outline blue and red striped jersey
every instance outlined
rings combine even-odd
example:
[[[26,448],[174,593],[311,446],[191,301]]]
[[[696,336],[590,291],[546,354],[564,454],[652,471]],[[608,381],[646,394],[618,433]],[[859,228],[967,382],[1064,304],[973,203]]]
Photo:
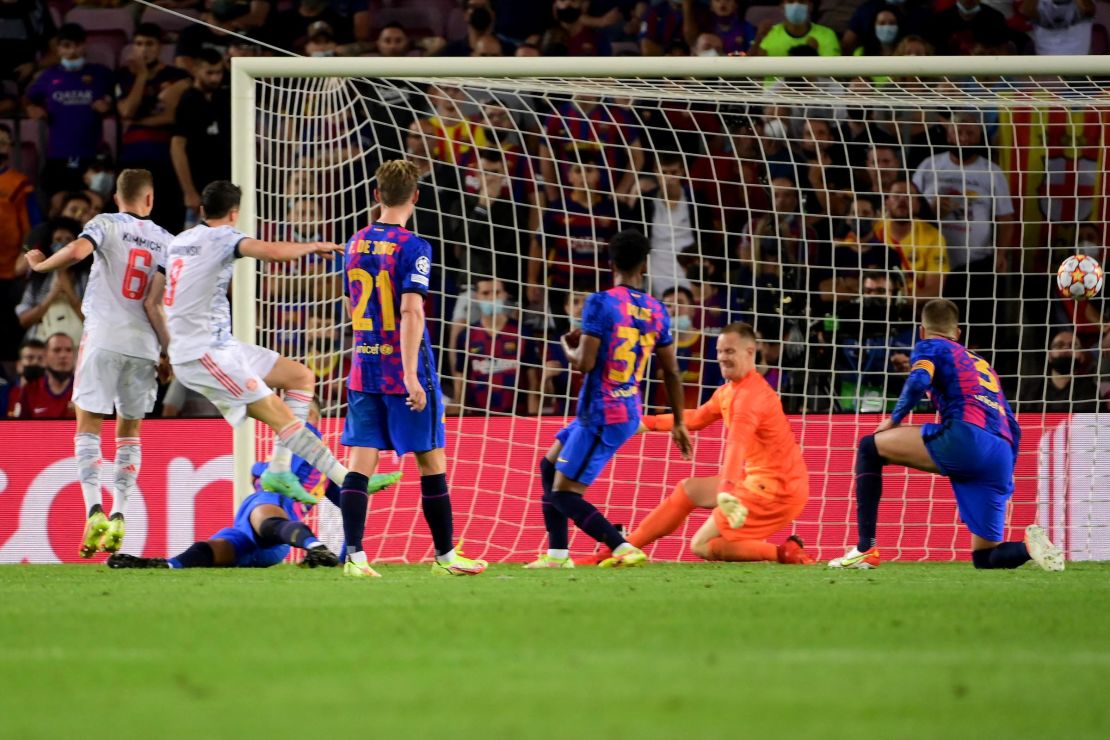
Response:
[[[583,383],[578,406],[578,419],[585,425],[593,427],[629,422],[640,418],[642,401],[640,386],[655,346],[668,346],[673,342],[670,317],[661,302],[646,293],[623,286],[617,286],[607,291],[591,294],[584,305],[582,319],[582,334],[597,337],[600,341],[596,362]]]

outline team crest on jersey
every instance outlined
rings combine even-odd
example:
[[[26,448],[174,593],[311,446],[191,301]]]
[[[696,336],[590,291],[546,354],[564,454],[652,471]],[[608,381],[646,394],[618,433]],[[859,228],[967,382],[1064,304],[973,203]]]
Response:
[[[421,256],[416,260],[415,267],[418,272],[424,275],[429,275],[431,267],[430,260],[425,256]]]

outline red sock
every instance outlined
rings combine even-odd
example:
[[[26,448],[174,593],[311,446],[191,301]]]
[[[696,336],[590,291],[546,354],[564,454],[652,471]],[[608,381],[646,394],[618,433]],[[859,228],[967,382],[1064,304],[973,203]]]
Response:
[[[774,545],[764,541],[749,540],[729,541],[722,537],[717,537],[709,541],[709,552],[712,560],[739,562],[760,561],[769,561],[778,562],[778,548]]]
[[[642,548],[658,539],[671,533],[681,525],[696,507],[689,497],[682,482],[679,482],[670,495],[659,504],[636,528],[626,539],[636,547]]]

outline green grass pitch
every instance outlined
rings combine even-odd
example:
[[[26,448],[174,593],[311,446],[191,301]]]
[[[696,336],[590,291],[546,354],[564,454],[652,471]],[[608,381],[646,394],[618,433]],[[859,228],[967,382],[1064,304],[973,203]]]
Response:
[[[503,564],[476,578],[434,578],[424,566],[383,566],[384,579],[368,582],[284,566],[265,571],[111,571],[99,566],[0,566],[0,738],[434,738],[446,740],[477,738],[755,738],[1110,737],[1110,564],[1074,564],[1062,575],[1038,571],[976,572],[967,564],[893,564],[874,571],[722,564],[659,565],[633,570],[526,571]]]

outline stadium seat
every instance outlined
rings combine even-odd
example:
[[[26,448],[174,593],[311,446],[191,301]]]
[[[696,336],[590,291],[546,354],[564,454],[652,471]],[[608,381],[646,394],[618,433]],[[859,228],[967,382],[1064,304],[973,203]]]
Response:
[[[90,31],[87,35],[86,49],[90,52],[94,49],[103,49],[113,61],[106,65],[114,69],[114,63],[122,50],[129,42],[130,35],[117,30],[100,30],[94,32]]]
[[[92,33],[98,31],[102,32],[111,31],[122,34],[128,41],[133,34],[135,23],[133,11],[129,8],[84,8],[76,7],[65,14],[65,21],[80,24],[89,34],[91,40]]]
[[[147,7],[141,17],[141,22],[155,24],[166,33],[177,33],[192,24],[192,19],[200,19],[200,12],[187,9],[175,9],[175,13],[171,13],[155,8]],[[181,15],[187,16],[185,19]]]
[[[85,57],[87,62],[105,66],[112,70],[116,69],[117,61],[117,55],[111,44],[103,43],[91,43],[86,46]]]

